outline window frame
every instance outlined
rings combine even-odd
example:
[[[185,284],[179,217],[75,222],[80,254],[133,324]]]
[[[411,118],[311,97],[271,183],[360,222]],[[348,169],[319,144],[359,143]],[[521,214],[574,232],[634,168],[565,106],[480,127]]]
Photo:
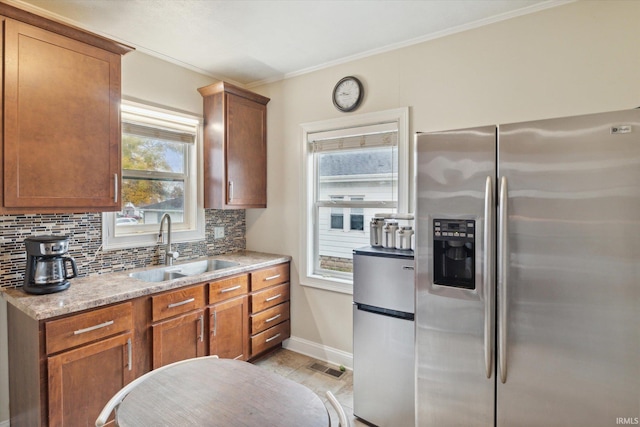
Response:
[[[172,241],[176,243],[205,240],[205,223],[203,201],[202,154],[202,117],[197,115],[178,111],[163,107],[149,105],[134,101],[123,99],[121,106],[121,117],[129,114],[137,116],[136,121],[146,126],[164,128],[168,126],[195,130],[194,143],[187,148],[187,158],[185,164],[187,175],[184,182],[184,217],[189,219],[183,223],[176,223],[172,228]],[[114,250],[157,245],[157,235],[159,228],[159,224],[128,225],[127,230],[130,226],[131,233],[121,234],[116,232],[116,220],[119,212],[103,212],[102,217],[102,245],[104,250]],[[133,171],[131,176],[145,175]],[[120,176],[124,178],[123,169]],[[168,177],[172,173],[165,173]],[[127,121],[121,118],[121,122]]]
[[[409,155],[409,107],[404,107],[395,109],[355,115],[333,119],[301,124],[302,134],[302,166],[303,184],[301,188],[301,200],[303,200],[301,214],[300,276],[299,281],[301,285],[349,294],[353,294],[353,279],[344,275],[337,275],[329,277],[315,273],[315,257],[318,241],[318,231],[316,225],[315,204],[316,200],[315,159],[313,153],[309,148],[309,135],[320,132],[341,132],[353,128],[361,127],[393,122],[397,123],[398,137],[397,151],[398,163],[398,198],[397,212],[408,213],[409,205],[409,176],[410,172]],[[363,208],[367,202],[362,202]]]

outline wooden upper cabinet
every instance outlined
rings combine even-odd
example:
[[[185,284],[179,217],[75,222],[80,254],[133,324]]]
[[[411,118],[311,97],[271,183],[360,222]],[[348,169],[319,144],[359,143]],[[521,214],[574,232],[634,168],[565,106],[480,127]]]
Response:
[[[205,208],[225,209],[266,208],[267,202],[266,193],[267,189],[266,116],[266,105],[270,99],[225,82],[221,82],[198,89],[204,99],[204,115],[205,119],[204,144],[205,191],[204,200]]]
[[[116,211],[120,209],[120,146],[121,54],[128,50],[112,42],[115,48],[108,50],[108,40],[32,15],[23,15],[21,11],[2,4],[0,14],[13,15],[18,19],[24,18],[28,23],[5,17],[3,23],[4,52],[3,109],[4,125],[0,158],[2,197],[0,213],[36,213]]]

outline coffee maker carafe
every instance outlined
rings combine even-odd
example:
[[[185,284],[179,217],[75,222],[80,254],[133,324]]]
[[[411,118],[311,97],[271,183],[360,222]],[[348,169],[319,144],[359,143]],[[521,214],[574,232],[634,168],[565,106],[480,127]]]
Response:
[[[68,280],[77,276],[77,267],[74,259],[67,255],[69,243],[67,236],[35,236],[26,238],[24,241],[26,247],[27,261],[24,282],[24,290],[29,293],[38,294],[47,294],[61,291],[69,288],[70,284]],[[68,272],[70,267],[71,273]]]

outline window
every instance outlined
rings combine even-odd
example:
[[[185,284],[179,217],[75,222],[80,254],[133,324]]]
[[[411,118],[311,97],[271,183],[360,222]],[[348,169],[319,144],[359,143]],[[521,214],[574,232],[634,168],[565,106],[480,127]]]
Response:
[[[330,228],[337,230],[343,230],[344,226],[344,208],[331,208]],[[331,196],[331,200],[338,202],[345,198],[342,196]]]
[[[353,231],[363,231],[364,213],[363,208],[350,208],[335,207],[331,208],[330,229],[334,230],[338,230],[346,232]],[[365,198],[361,196],[330,196],[330,200],[332,200],[333,204],[342,205],[344,200],[361,201]]]
[[[376,213],[408,212],[408,112],[407,108],[376,113],[348,117],[330,121],[303,124],[305,166],[304,170],[306,201],[301,217],[306,230],[302,251],[303,262],[301,284],[350,293],[352,289],[352,249],[369,245],[369,222]]]
[[[364,208],[350,208],[350,230],[364,231]],[[365,197],[360,197],[352,196],[351,199],[353,201],[363,201]]]
[[[160,220],[165,213],[170,215],[172,222],[173,241],[177,242],[204,239],[204,212],[198,200],[200,179],[197,166],[199,119],[195,117],[124,101],[121,107],[122,125],[122,212],[103,214],[103,244],[105,249],[155,245]]]

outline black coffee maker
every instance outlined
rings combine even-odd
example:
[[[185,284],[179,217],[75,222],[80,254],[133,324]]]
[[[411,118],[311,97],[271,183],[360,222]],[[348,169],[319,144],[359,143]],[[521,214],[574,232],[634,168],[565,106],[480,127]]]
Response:
[[[67,236],[35,236],[29,237],[24,240],[27,256],[27,262],[24,281],[24,290],[29,293],[36,294],[47,294],[61,291],[69,288],[70,284],[68,280],[77,276],[77,267],[74,259],[67,255],[69,243]],[[69,267],[71,270],[71,275],[69,272]]]

